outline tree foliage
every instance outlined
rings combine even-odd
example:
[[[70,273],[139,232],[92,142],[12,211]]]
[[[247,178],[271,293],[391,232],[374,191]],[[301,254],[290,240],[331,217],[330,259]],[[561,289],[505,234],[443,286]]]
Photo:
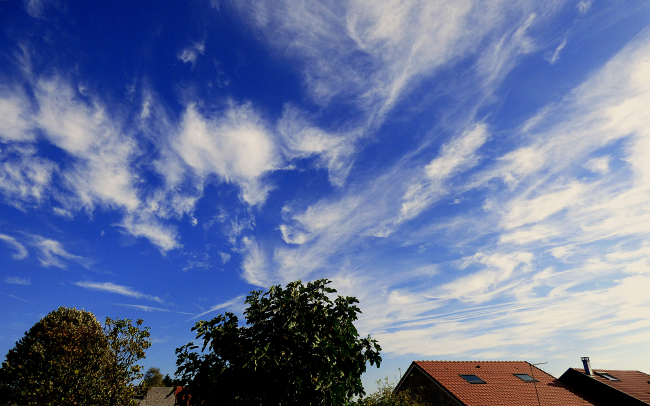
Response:
[[[322,279],[304,285],[299,281],[289,283],[284,290],[280,285],[269,288],[269,292],[253,291],[246,299],[247,308],[244,313],[247,326],[239,326],[237,317],[231,313],[220,315],[209,321],[199,321],[192,329],[203,343],[199,353],[197,345],[191,343],[177,349],[177,375],[179,384],[184,386],[184,392],[191,395],[190,404],[279,405],[344,405],[354,396],[364,394],[360,376],[366,369],[366,363],[380,365],[379,344],[370,337],[361,338],[353,324],[360,312],[357,298],[337,296],[333,301],[327,296],[337,291],[327,286],[331,281]]]
[[[170,387],[174,386],[174,383],[171,377],[167,374],[166,374],[163,379],[163,386],[166,387]]]
[[[159,368],[154,367],[150,367],[145,373],[141,384],[145,393],[149,388],[156,387],[163,387],[168,385],[163,382],[164,378]]]
[[[145,358],[145,352],[151,345],[149,328],[142,328],[143,320],[139,318],[133,326],[131,319],[115,319],[107,318],[105,324],[104,331],[112,355],[113,365],[109,379],[115,388],[108,400],[110,405],[121,405],[130,403],[137,391],[132,381],[143,378],[142,366],[137,364],[139,360]]]
[[[115,342],[115,337],[106,334],[92,313],[82,310],[60,307],[36,323],[16,344],[8,353],[0,371],[0,403],[38,405],[76,405],[109,406],[130,404],[133,391],[129,373],[122,369],[126,365],[117,361],[126,357],[123,353],[134,350]],[[117,324],[130,324],[129,320],[119,320],[107,322],[107,327]],[[144,352],[134,351],[144,357]]]
[[[425,402],[413,394],[408,390],[401,391],[397,393],[394,392],[395,385],[386,379],[383,381],[376,381],[379,389],[374,393],[366,397],[360,399],[354,402],[354,406],[428,406]]]

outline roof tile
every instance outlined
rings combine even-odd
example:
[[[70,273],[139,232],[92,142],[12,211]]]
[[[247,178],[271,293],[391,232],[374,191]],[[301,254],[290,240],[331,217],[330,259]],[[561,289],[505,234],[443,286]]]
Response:
[[[607,385],[647,403],[650,403],[650,375],[639,371],[627,370],[615,370],[593,369],[595,373],[592,378]],[[617,381],[611,381],[604,377],[598,375],[597,373],[606,373],[619,380]],[[571,368],[579,372],[584,373],[584,369],[576,368]]]
[[[573,391],[554,377],[524,361],[415,361],[414,363],[438,382],[467,406],[524,406],[528,405],[561,406],[589,406],[597,404]],[[472,384],[462,379],[461,374],[468,374],[475,375],[482,379],[487,384]],[[513,374],[527,374],[535,378],[538,382],[534,383],[522,381]]]

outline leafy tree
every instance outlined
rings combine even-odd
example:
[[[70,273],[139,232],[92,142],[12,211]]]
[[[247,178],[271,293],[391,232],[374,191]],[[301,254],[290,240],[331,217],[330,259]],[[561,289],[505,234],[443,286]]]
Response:
[[[388,381],[388,377],[383,381],[380,380],[376,381],[378,386],[378,391],[366,397],[360,399],[353,403],[354,406],[426,406],[426,403],[408,390],[402,391],[396,393],[394,392],[395,384]]]
[[[170,387],[174,386],[174,383],[171,377],[170,377],[167,373],[163,379],[163,386],[166,387]]]
[[[159,368],[154,367],[150,367],[144,375],[143,379],[141,384],[145,392],[152,387],[162,387],[167,386],[163,382],[164,378]]]
[[[328,287],[330,280],[322,279],[304,285],[299,281],[289,283],[284,290],[280,285],[270,287],[268,292],[254,291],[247,297],[245,315],[247,326],[238,326],[238,317],[228,312],[209,321],[199,321],[191,330],[197,332],[197,340],[204,340],[200,353],[196,344],[190,343],[176,350],[178,384],[184,386],[182,393],[191,395],[190,404],[273,405],[344,405],[354,396],[364,394],[360,376],[366,369],[366,363],[380,365],[379,344],[370,337],[361,338],[353,324],[360,312],[357,298],[339,296],[333,301],[327,296],[337,291]]]
[[[145,352],[151,345],[149,327],[142,328],[143,320],[138,318],[135,327],[130,319],[116,319],[106,318],[104,333],[107,338],[113,361],[111,370],[108,379],[116,390],[111,391],[108,401],[110,405],[117,405],[130,404],[137,391],[132,381],[143,378],[142,366],[137,364],[140,359],[145,358]]]
[[[101,326],[92,313],[82,310],[60,307],[36,323],[7,355],[0,371],[0,403],[39,405],[70,405],[109,406],[130,404],[132,397],[128,396],[130,383],[118,360],[127,349],[116,344],[112,337],[106,335]]]

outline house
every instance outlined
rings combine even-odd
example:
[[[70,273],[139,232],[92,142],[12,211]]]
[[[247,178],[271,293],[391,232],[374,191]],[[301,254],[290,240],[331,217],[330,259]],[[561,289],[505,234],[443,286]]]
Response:
[[[395,391],[409,390],[433,406],[605,406],[577,391],[526,361],[414,361],[396,386]]]
[[[592,369],[588,357],[582,358],[584,368],[570,368],[559,378],[561,382],[584,395],[592,397],[604,406],[614,406],[625,405],[633,406],[650,404],[650,375],[639,371]]]
[[[138,406],[172,406],[176,405],[176,394],[177,390],[173,387],[151,387],[147,392],[145,396],[141,400],[137,400],[136,402]]]

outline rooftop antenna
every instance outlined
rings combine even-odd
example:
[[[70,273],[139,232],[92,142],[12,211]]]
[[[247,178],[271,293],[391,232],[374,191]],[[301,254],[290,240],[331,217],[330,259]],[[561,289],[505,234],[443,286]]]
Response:
[[[538,406],[541,406],[540,400],[538,392],[536,385],[536,381],[533,374],[533,368],[531,367],[544,364],[547,364],[547,362],[539,362],[541,363],[530,364],[531,376],[532,377],[538,402]]]

